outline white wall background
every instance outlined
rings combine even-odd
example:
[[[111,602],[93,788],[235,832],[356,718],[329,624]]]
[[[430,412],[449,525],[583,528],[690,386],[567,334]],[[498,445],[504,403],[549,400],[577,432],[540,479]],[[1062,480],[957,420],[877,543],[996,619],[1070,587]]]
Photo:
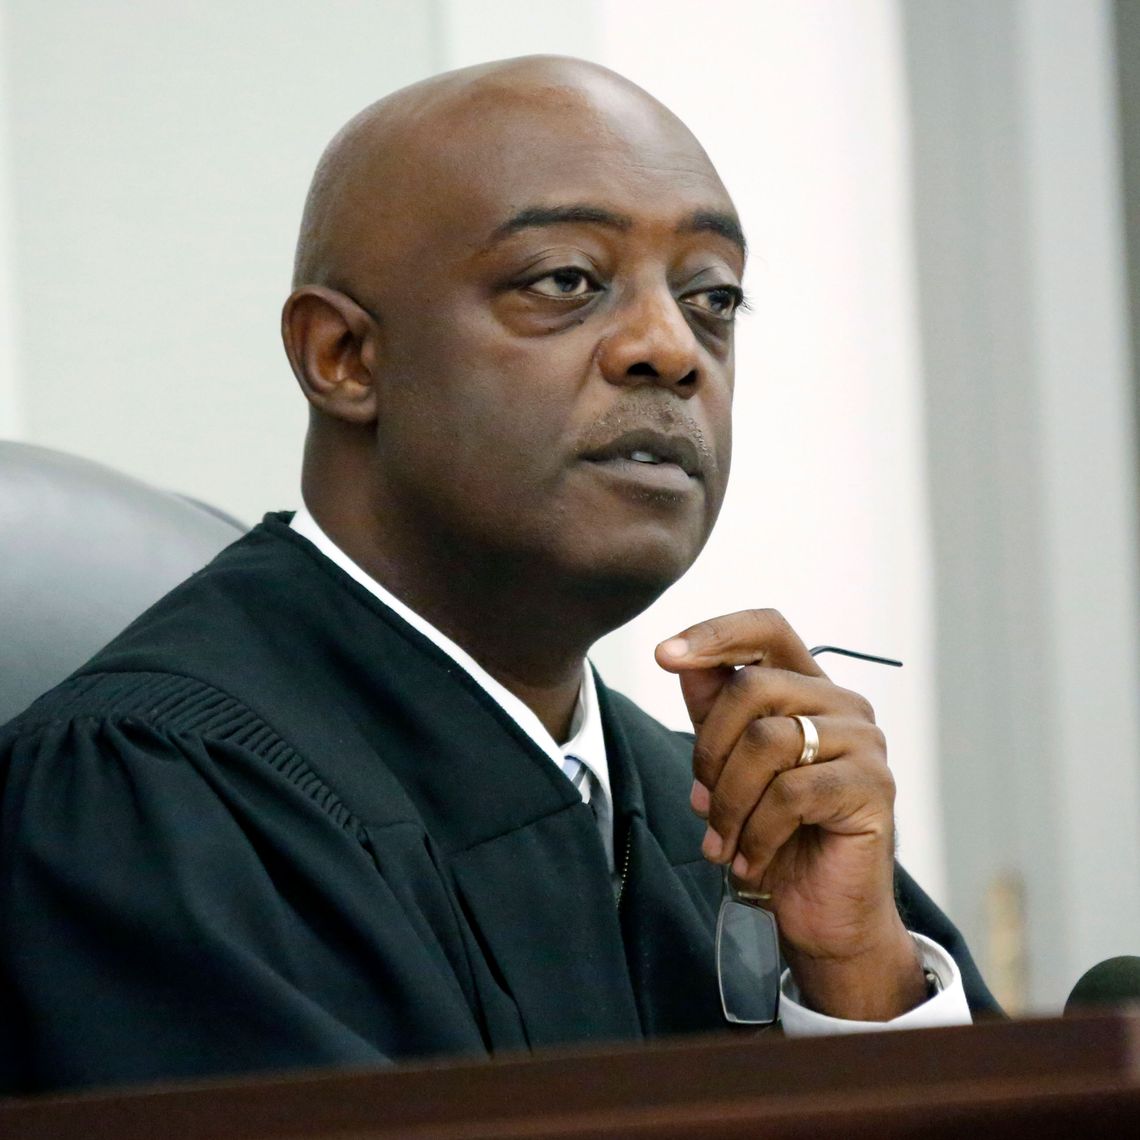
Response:
[[[697,619],[749,605],[778,606],[810,643],[825,641],[902,657],[902,672],[831,661],[833,676],[872,697],[888,735],[898,784],[902,859],[956,915],[973,900],[949,895],[946,857],[970,837],[944,835],[939,793],[934,580],[926,430],[923,340],[917,309],[909,100],[901,12],[922,0],[731,0],[704,10],[677,0],[585,0],[571,7],[528,0],[324,0],[319,4],[265,0],[149,0],[0,0],[0,433],[75,452],[219,505],[252,522],[266,509],[294,505],[305,413],[278,342],[278,312],[288,288],[292,245],[308,177],[324,143],[347,116],[388,91],[447,67],[534,51],[584,55],[623,71],[675,109],[705,143],[739,206],[754,251],[748,281],[755,309],[740,325],[735,481],[718,532],[694,571],[642,618],[601,645],[596,656],[606,675],[672,724],[685,723],[673,682],[652,665],[652,644]],[[1066,56],[1065,4],[1041,8],[1033,42]],[[1058,351],[1050,388],[1059,395],[1074,380],[1062,343],[1044,340],[1042,352]],[[1076,950],[1044,946],[1053,979],[1075,977]],[[1057,446],[1047,475],[1059,489],[1078,456]],[[1110,926],[1097,945],[1132,936],[1095,894]],[[1124,462],[1112,468],[1118,514],[1131,468]],[[1118,519],[1125,548],[1134,547],[1135,519]],[[1063,996],[1053,981],[1034,998],[1045,1007]],[[1127,378],[1119,367],[1109,381],[1121,407]],[[1028,12],[1033,0],[992,0],[1009,11]],[[963,553],[985,575],[985,544]],[[1083,134],[1089,124],[1079,117],[1056,129]],[[1134,802],[1102,787],[1125,814]],[[1078,6],[1103,16],[1104,2]]]
[[[20,410],[16,306],[14,263],[11,236],[14,219],[12,196],[13,175],[11,167],[12,151],[9,130],[10,115],[2,112],[12,106],[6,96],[6,74],[2,63],[8,55],[7,16],[4,6],[0,4],[0,438],[20,438],[24,431]]]
[[[305,411],[278,341],[279,312],[289,287],[292,247],[309,176],[324,143],[345,119],[377,96],[437,69],[438,37],[432,5],[366,0],[324,0],[319,4],[287,4],[266,0],[188,4],[173,0],[5,0],[4,76],[12,234],[13,314],[21,350],[18,390],[25,439],[78,453],[225,507],[248,521],[295,502]]]

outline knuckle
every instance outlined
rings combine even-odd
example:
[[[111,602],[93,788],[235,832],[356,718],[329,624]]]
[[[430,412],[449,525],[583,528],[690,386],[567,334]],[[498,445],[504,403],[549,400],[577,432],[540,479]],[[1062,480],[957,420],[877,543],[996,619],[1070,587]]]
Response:
[[[885,734],[877,725],[873,725],[868,729],[869,743],[871,748],[885,766],[887,757],[887,742]]]
[[[895,786],[892,780],[874,788],[875,798],[873,802],[879,806],[881,819],[893,819],[895,800]]]
[[[722,836],[730,837],[736,834],[744,824],[755,806],[759,793],[754,783],[738,779],[740,773],[736,773],[737,778],[723,781],[718,791],[713,793],[710,803],[710,819],[715,818],[722,826],[716,828]]]
[[[737,844],[737,848],[745,857],[748,862],[754,865],[767,855],[767,846],[764,835],[760,827],[750,823],[742,832]],[[749,881],[755,883],[757,879],[755,871]]]
[[[800,797],[800,792],[796,782],[788,778],[788,772],[775,777],[769,785],[766,796],[770,798],[771,805],[775,810],[784,811],[792,809],[798,804]]]
[[[849,750],[854,757],[868,759],[885,766],[887,747],[885,733],[876,725],[864,722],[853,727],[852,742],[854,747]]]
[[[709,746],[698,738],[693,747],[693,756],[692,760],[694,775],[708,786],[712,787],[713,779],[718,773],[717,756]]]
[[[737,669],[733,676],[726,684],[730,700],[736,704],[750,709],[756,717],[768,716],[771,711],[771,697],[772,671],[761,664],[750,664]]]
[[[741,815],[740,806],[735,799],[723,794],[715,794],[711,797],[708,824],[724,839],[730,842],[738,829]]]
[[[888,811],[893,808],[896,792],[896,786],[893,776],[884,765],[871,770],[864,771],[858,779],[855,786],[860,790],[860,796],[872,803],[876,802],[882,805]]]
[[[818,800],[832,798],[844,788],[845,778],[842,770],[829,763],[815,764],[810,772],[812,797]]]
[[[756,609],[752,611],[757,621],[772,629],[790,629],[790,625],[779,610],[770,607]]]
[[[779,640],[789,628],[788,624],[779,612],[771,608],[757,608],[744,611],[739,615],[746,622],[749,629],[749,636],[762,646],[774,640]]]
[[[725,682],[725,687],[732,695],[738,699],[749,690],[755,679],[755,675],[758,667],[754,665],[747,665],[736,669],[732,676]]]
[[[773,609],[764,610],[766,623],[770,636],[775,640],[784,645],[795,644],[799,639],[791,624],[780,611]]]
[[[884,767],[878,773],[878,781],[880,789],[889,802],[893,804],[896,794],[896,785],[894,777],[889,768]]]
[[[730,640],[731,634],[731,623],[729,618],[721,616],[712,618],[703,623],[707,640],[718,645]]]
[[[871,724],[876,724],[876,717],[873,705],[866,697],[859,693],[848,689],[842,689],[844,703],[851,711],[852,715]]]
[[[758,718],[751,721],[746,727],[742,735],[742,742],[749,753],[762,753],[768,751],[775,741],[776,735],[770,722],[769,718]]]

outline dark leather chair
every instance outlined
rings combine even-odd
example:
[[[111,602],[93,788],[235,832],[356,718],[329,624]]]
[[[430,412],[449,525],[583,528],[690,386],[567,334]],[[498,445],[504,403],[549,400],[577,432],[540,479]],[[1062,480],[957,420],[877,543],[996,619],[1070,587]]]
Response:
[[[192,500],[153,487],[94,462],[37,446],[0,441],[0,725],[17,714],[39,695],[62,680],[168,590],[202,566],[247,529],[240,521]]]

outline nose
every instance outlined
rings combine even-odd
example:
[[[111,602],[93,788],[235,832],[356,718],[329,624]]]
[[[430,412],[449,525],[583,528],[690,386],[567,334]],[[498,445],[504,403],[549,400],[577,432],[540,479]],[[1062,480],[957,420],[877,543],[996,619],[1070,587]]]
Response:
[[[613,327],[598,346],[598,360],[604,379],[616,385],[653,384],[668,388],[685,397],[695,394],[701,378],[700,348],[693,331],[672,294],[665,287],[640,293],[618,306]]]

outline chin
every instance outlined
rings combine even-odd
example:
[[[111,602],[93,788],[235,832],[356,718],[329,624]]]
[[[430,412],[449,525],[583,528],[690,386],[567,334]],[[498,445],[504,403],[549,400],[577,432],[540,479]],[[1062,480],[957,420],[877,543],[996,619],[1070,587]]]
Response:
[[[700,549],[682,550],[674,543],[665,548],[653,545],[636,549],[610,550],[585,565],[577,565],[573,576],[577,595],[597,612],[599,619],[611,629],[624,624],[647,608],[688,570]]]

